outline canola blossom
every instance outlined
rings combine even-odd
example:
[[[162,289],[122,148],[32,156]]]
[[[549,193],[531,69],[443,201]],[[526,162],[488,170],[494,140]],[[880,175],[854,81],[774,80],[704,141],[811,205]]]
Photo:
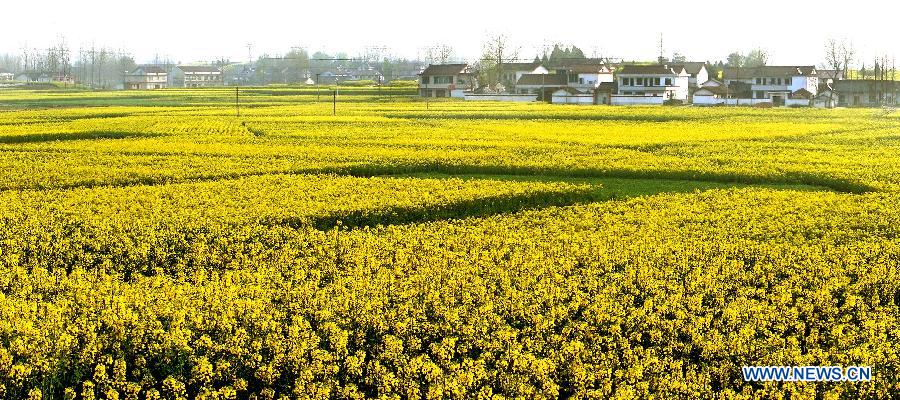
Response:
[[[341,93],[338,116],[308,88],[247,89],[241,119],[233,115],[228,90],[167,90],[156,92],[90,93],[0,90],[0,372],[0,398],[166,399],[559,398],[892,398],[900,392],[900,115],[866,110],[592,107],[438,101],[427,105],[403,93],[360,88]],[[747,365],[871,365],[871,382],[746,382],[740,367]]]

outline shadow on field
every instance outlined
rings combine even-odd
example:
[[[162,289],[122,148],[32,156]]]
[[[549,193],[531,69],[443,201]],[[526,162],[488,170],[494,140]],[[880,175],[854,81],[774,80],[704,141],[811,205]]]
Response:
[[[121,132],[87,131],[89,132],[65,133],[30,134],[22,135],[12,135],[0,136],[0,144],[41,143],[39,142],[70,141],[104,139],[148,138],[164,136],[161,134],[151,133]]]
[[[489,216],[556,206],[566,206],[607,200],[611,199],[593,187],[581,190],[554,192],[542,192],[519,195],[495,196],[467,200],[446,204],[434,204],[417,207],[393,207],[371,210],[363,210],[317,217],[310,219],[286,219],[272,222],[271,225],[281,225],[296,228],[310,225],[320,230],[328,230],[338,227],[351,229],[355,228],[431,222],[442,220]]]
[[[420,174],[475,175],[524,176],[545,176],[565,179],[576,178],[613,178],[688,181],[733,184],[758,185],[795,185],[814,186],[840,192],[857,194],[878,191],[877,188],[858,182],[823,175],[795,172],[786,172],[777,176],[761,176],[729,172],[708,172],[692,170],[639,170],[615,168],[600,169],[590,168],[517,167],[513,166],[425,164],[413,165],[360,165],[312,170],[301,173],[315,174],[328,173],[363,177]]]
[[[560,207],[599,202],[627,199],[664,193],[681,193],[752,186],[703,182],[632,179],[614,179],[590,179],[568,180],[567,182],[579,184],[590,184],[590,186],[568,191],[548,191],[517,195],[494,196],[459,201],[448,204],[434,204],[417,207],[392,207],[381,209],[357,211],[311,218],[284,219],[267,223],[295,228],[310,226],[323,231],[338,228],[354,229],[354,228],[424,223],[444,220],[470,218],[482,218],[528,210],[538,210],[550,207]],[[552,177],[493,176],[477,175],[468,176],[456,175],[419,174],[406,177],[434,179],[458,178],[548,182],[560,180]],[[765,185],[770,188],[813,191],[822,189],[806,186],[789,186]]]

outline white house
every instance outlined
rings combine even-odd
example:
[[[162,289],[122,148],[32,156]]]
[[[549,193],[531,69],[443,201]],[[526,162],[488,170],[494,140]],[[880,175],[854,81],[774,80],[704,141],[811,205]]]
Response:
[[[419,74],[419,94],[423,97],[448,97],[465,98],[464,91],[473,90],[477,88],[476,73],[470,68],[468,64],[432,64]]]
[[[813,96],[817,93],[819,83],[816,68],[812,66],[764,66],[755,68],[741,68],[727,67],[724,71],[724,78],[725,84],[731,86],[736,83],[748,86],[747,92],[741,96],[748,96],[757,102],[768,102],[777,106],[786,104],[791,97],[807,96],[806,92]]]
[[[668,100],[674,100],[687,101],[689,94],[689,75],[683,67],[678,69],[665,65],[624,65],[618,76],[618,93],[612,96],[612,104],[662,104]]]
[[[583,92],[591,92],[603,83],[610,83],[615,81],[613,72],[608,66],[600,64],[583,64],[581,65],[571,65],[565,71],[568,76],[568,85]]]
[[[125,84],[123,88],[133,90],[162,89],[167,87],[168,78],[168,74],[163,68],[156,66],[141,66],[128,73],[125,77]]]
[[[552,92],[551,97],[551,103],[556,104],[571,104],[592,105],[595,101],[594,94],[590,92],[586,93],[569,86],[560,88]]]
[[[506,88],[513,89],[522,75],[529,74],[549,74],[550,71],[539,62],[533,62],[529,63],[503,63],[500,67],[500,77],[499,82]]]
[[[567,76],[560,74],[525,74],[520,77],[516,83],[516,93],[521,94],[540,94],[540,98],[543,99],[545,95],[567,86]]]
[[[202,65],[196,66],[184,66],[177,66],[183,77],[183,86],[188,88],[209,87],[224,86],[224,81],[221,69],[214,66],[206,66]]]
[[[689,85],[692,90],[700,87],[710,79],[708,70],[707,70],[705,62],[686,62],[684,63],[671,65],[672,68],[676,70],[683,68],[689,75]]]
[[[16,75],[12,73],[7,70],[0,68],[0,82],[5,81],[13,81]]]

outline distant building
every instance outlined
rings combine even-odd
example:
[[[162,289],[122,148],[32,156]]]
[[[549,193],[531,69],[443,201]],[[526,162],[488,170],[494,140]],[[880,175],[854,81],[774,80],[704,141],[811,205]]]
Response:
[[[692,90],[698,88],[710,79],[708,70],[705,62],[684,62],[686,63],[672,64],[671,67],[676,70],[683,68],[689,75],[689,86]]]
[[[434,64],[429,66],[419,74],[419,94],[424,97],[456,97],[460,98],[464,97],[463,91],[473,90],[477,88],[477,84],[476,73],[470,68],[468,64]]]
[[[624,65],[618,75],[618,93],[613,99],[613,104],[661,104],[667,100],[674,100],[687,101],[689,94],[689,74],[681,67],[676,68],[666,65]],[[651,99],[639,99],[645,97]]]
[[[167,87],[168,83],[168,75],[164,68],[156,66],[139,66],[125,76],[125,81],[124,88],[127,90],[136,90],[163,89]]]
[[[598,85],[594,90],[594,97],[595,99],[594,104],[603,105],[608,105],[612,104],[612,96],[617,93],[617,85],[615,81],[610,82],[603,82]]]
[[[518,80],[515,86],[517,94],[539,94],[539,99],[546,99],[554,92],[560,89],[566,88],[568,84],[567,76],[562,74],[523,74]]]
[[[20,73],[15,76],[15,80],[27,83],[47,83],[51,82],[51,77],[47,74],[42,72],[36,71],[25,71]]]
[[[817,69],[818,80],[820,86],[826,84],[831,84],[839,80],[843,80],[844,78],[843,72],[838,70],[821,69]]]
[[[833,83],[832,85],[837,96],[837,105],[845,107],[877,107],[883,105],[900,105],[900,82],[894,81],[868,80],[840,80]]]
[[[567,76],[567,84],[571,87],[583,92],[590,93],[604,83],[611,83],[615,81],[612,69],[605,65],[601,64],[577,64],[565,67],[564,71],[558,72],[564,72]]]
[[[13,81],[15,78],[15,74],[12,73],[7,70],[0,68],[0,82],[9,81]]]
[[[742,97],[748,96],[754,100],[771,103],[776,106],[785,105],[788,99],[804,94],[799,89],[803,89],[815,96],[818,90],[819,83],[817,71],[814,66],[764,66],[755,68],[744,68],[726,67],[724,71],[724,82],[732,88],[737,82],[748,87],[746,93],[741,93]]]
[[[550,71],[539,62],[532,62],[530,63],[505,63],[501,64],[499,81],[501,85],[511,91],[515,91],[516,84],[523,74],[549,74]]]
[[[220,68],[213,66],[185,66],[183,65],[176,68],[181,71],[182,86],[188,88],[213,87],[224,86],[224,81],[222,72]]]

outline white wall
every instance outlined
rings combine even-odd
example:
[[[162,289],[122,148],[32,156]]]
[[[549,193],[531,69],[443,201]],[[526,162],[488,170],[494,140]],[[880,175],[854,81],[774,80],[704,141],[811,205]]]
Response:
[[[537,95],[528,95],[506,94],[479,94],[467,93],[463,96],[465,100],[480,101],[494,101],[517,102],[532,102],[537,101]]]
[[[618,95],[612,95],[611,100],[611,105],[661,105],[665,102],[665,98],[660,96],[655,97],[651,96],[640,96]]]
[[[575,104],[590,105],[594,104],[594,96],[589,94],[585,95],[571,95],[567,94],[563,95],[553,94],[551,101],[554,104]]]

